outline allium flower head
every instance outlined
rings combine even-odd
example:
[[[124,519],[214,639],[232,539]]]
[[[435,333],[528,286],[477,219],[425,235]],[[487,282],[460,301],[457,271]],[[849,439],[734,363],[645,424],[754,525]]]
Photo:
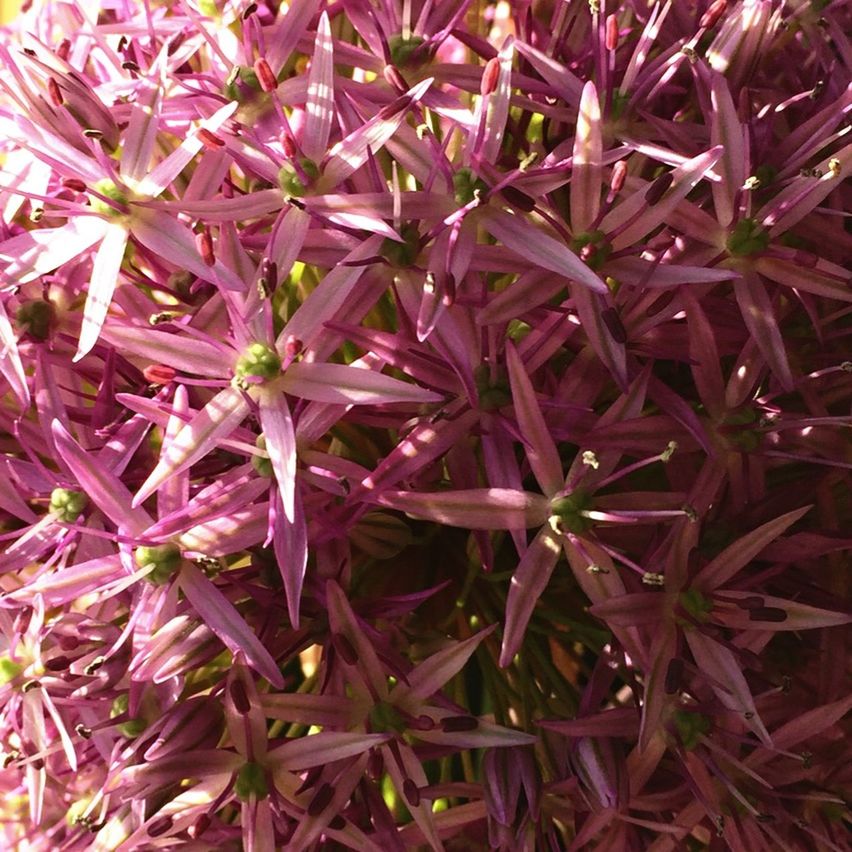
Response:
[[[844,850],[848,845],[848,578],[852,401],[849,202],[852,8],[841,0],[483,2],[412,0],[191,0],[108,3],[34,0],[0,32],[0,657],[1,847],[26,849],[608,849]]]

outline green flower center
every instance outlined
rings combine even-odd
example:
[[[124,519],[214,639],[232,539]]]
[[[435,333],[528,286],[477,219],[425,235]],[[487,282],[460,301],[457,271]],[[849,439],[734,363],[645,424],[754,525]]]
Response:
[[[505,377],[500,375],[492,382],[490,378],[490,371],[488,365],[483,364],[476,368],[474,375],[481,411],[492,411],[503,407],[512,401],[511,391]]]
[[[70,524],[75,522],[88,504],[88,497],[83,493],[62,488],[57,488],[52,491],[48,510],[55,515],[59,521]]]
[[[6,656],[0,657],[0,685],[4,685],[10,682],[20,675],[25,668],[23,664],[14,661]]]
[[[235,375],[240,379],[252,378],[267,381],[274,379],[281,371],[281,360],[275,350],[264,344],[257,342],[250,345],[238,360],[235,367]]]
[[[571,242],[570,247],[592,269],[596,271],[600,269],[611,254],[612,248],[603,231],[596,230],[577,234]]]
[[[685,611],[697,622],[702,623],[707,621],[709,612],[714,608],[712,602],[696,589],[692,588],[682,593],[679,597],[679,602]]]
[[[484,195],[487,191],[488,187],[481,179],[475,177],[470,168],[462,168],[453,174],[454,193],[456,202],[460,207],[468,204],[475,198],[476,190]]]
[[[401,68],[408,64],[414,53],[423,44],[424,40],[421,36],[411,35],[405,37],[401,34],[391,36],[388,43],[391,59],[391,64]],[[423,63],[418,61],[418,65]]]
[[[578,490],[569,495],[555,499],[551,503],[551,511],[558,520],[561,527],[566,531],[576,534],[580,534],[588,530],[592,525],[592,520],[582,513],[589,511],[592,507],[591,496],[582,490]]]
[[[137,547],[134,556],[136,563],[141,569],[153,565],[153,569],[145,576],[147,580],[156,585],[161,585],[168,581],[180,567],[182,559],[180,548],[176,544],[168,543],[162,545],[150,547]]]
[[[744,257],[753,255],[763,251],[767,248],[770,240],[769,233],[759,225],[755,219],[747,218],[737,222],[727,240],[727,249],[730,254],[737,257]]]
[[[134,738],[140,735],[147,727],[145,720],[141,718],[132,718],[118,725],[118,730],[125,736],[129,738]],[[115,718],[124,714],[128,711],[129,703],[129,695],[126,693],[121,693],[113,702],[110,711],[110,718]]]
[[[400,732],[406,729],[406,724],[398,710],[392,705],[386,702],[379,702],[369,711],[369,717],[372,730],[377,733],[390,732]]]
[[[128,202],[128,197],[114,182],[108,179],[102,179],[93,185],[93,190],[100,195],[113,201],[122,206],[127,206]],[[90,195],[90,204],[92,209],[96,212],[109,217],[113,217],[120,215],[115,206],[108,203],[95,195]]]
[[[248,762],[242,766],[237,775],[234,788],[236,794],[241,801],[248,801],[253,794],[256,799],[265,799],[268,795],[268,788],[264,768],[256,762]]]
[[[400,232],[403,242],[388,238],[383,241],[380,252],[393,266],[400,268],[412,267],[420,251],[420,235],[416,224],[408,223],[401,227]]]
[[[52,302],[41,299],[23,302],[17,310],[16,318],[18,326],[26,330],[32,338],[42,341],[47,339],[56,314],[55,308]]]
[[[280,168],[278,175],[278,181],[280,189],[286,196],[295,197],[301,197],[305,195],[309,184],[316,180],[320,173],[319,167],[309,158],[303,157],[298,160],[301,172],[292,165],[286,164]],[[308,183],[304,182],[307,177]]]
[[[710,720],[705,716],[699,713],[680,711],[675,711],[673,718],[677,732],[686,750],[692,750],[698,745],[700,736],[708,732],[711,726]]]

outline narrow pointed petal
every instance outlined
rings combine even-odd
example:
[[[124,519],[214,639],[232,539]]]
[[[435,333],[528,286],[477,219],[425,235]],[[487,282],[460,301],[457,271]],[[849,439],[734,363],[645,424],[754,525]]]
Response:
[[[695,587],[706,593],[723,586],[764,549],[783,534],[791,526],[805,515],[813,507],[805,506],[778,517],[736,540],[699,571],[694,580]]]
[[[687,630],[684,635],[700,672],[706,673],[710,679],[710,685],[723,705],[741,715],[745,724],[754,731],[763,743],[768,746],[773,745],[768,732],[757,714],[753,698],[743,674],[741,665],[732,652],[718,643],[696,630]]]
[[[403,512],[412,516],[450,525],[471,529],[497,530],[540,526],[546,521],[549,513],[549,501],[541,495],[508,489],[491,488],[454,491],[443,491],[422,493],[406,491],[387,491],[376,496],[375,500],[382,505]]]
[[[825,261],[821,261],[816,268],[809,268],[778,258],[765,256],[757,258],[754,267],[756,271],[779,284],[809,293],[824,298],[852,302],[852,289],[848,285],[848,273],[841,267],[835,267],[830,271],[819,268],[825,266]]]
[[[744,270],[742,279],[734,282],[734,291],[745,324],[774,375],[785,390],[792,391],[796,384],[790,368],[782,335],[776,319],[772,300],[759,276],[749,270]]]
[[[521,647],[526,629],[536,604],[547,585],[560,556],[561,548],[561,536],[548,524],[541,529],[520,560],[512,578],[506,605],[506,621],[499,663],[503,667],[508,666]]]
[[[677,634],[674,625],[670,623],[663,623],[662,627],[653,640],[650,651],[651,664],[645,678],[641,722],[639,734],[639,747],[643,752],[649,748],[654,737],[661,729],[668,699],[666,688],[666,682],[669,668],[677,649]]]
[[[734,199],[745,182],[746,158],[742,126],[738,117],[726,78],[721,74],[713,73],[711,87],[711,145],[722,146],[724,152],[716,169],[722,174],[722,181],[711,183],[711,188],[718,221],[724,228],[731,224],[734,217]]]
[[[225,350],[206,341],[178,334],[174,334],[145,326],[136,326],[112,321],[102,332],[103,339],[117,347],[123,352],[131,353],[155,363],[164,364],[186,373],[213,378],[222,378],[227,375],[232,365],[229,361],[236,361],[236,353],[230,354],[234,350]]]
[[[149,208],[136,207],[130,224],[132,235],[148,249],[164,260],[175,265],[179,269],[185,270],[206,281],[212,281],[227,290],[245,291],[245,285],[237,275],[225,266],[217,259],[212,267],[205,264],[197,249],[194,235],[189,228],[170,216]]]
[[[296,438],[292,419],[286,398],[281,392],[264,388],[259,392],[258,401],[260,422],[266,441],[266,448],[281,496],[285,516],[288,522],[292,523],[294,519],[294,497],[296,485]]]
[[[494,631],[496,624],[461,642],[455,642],[435,653],[422,662],[408,675],[407,683],[399,683],[394,691],[402,696],[422,700],[428,698],[441,690],[463,667],[485,637]]]
[[[156,141],[162,103],[162,90],[156,81],[142,78],[136,89],[136,98],[131,107],[130,117],[127,129],[123,136],[124,144],[121,156],[120,169],[121,176],[132,181],[139,181],[147,174]]]
[[[133,505],[138,506],[164,482],[175,473],[189,467],[213,449],[219,440],[228,436],[248,414],[249,408],[241,392],[230,385],[217,394],[178,434],[158,462],[157,466],[145,481],[133,501]]]
[[[495,90],[483,98],[486,114],[484,122],[484,134],[479,154],[482,159],[490,163],[496,163],[502,146],[511,98],[511,90],[512,66],[514,54],[513,38],[509,36],[498,54],[499,69]]]
[[[180,570],[180,586],[193,608],[209,627],[234,654],[243,653],[250,666],[277,688],[283,688],[284,680],[275,661],[233,605],[205,575],[190,562],[184,562]]]
[[[344,659],[340,657],[349,668],[354,670],[353,674],[369,685],[369,692],[381,700],[386,700],[388,693],[387,678],[374,646],[367,638],[362,627],[354,613],[343,589],[335,581],[329,581],[326,585],[329,623],[334,634],[341,636],[348,642],[352,659]]]
[[[852,616],[848,613],[828,610],[773,596],[760,595],[763,602],[762,607],[748,610],[737,609],[726,612],[723,618],[725,625],[741,629],[776,631],[795,631],[839,626],[852,623]],[[754,597],[752,592],[724,591],[719,593],[719,599],[735,601]],[[767,620],[761,617],[764,610],[770,610],[772,620]]]
[[[73,360],[78,361],[90,351],[97,341],[108,311],[117,282],[129,234],[123,225],[109,223],[95,258],[86,299],[78,348]]]
[[[562,464],[554,441],[547,427],[529,377],[514,345],[507,343],[506,350],[506,357],[515,411],[521,436],[526,446],[526,455],[535,476],[545,495],[552,496],[562,489],[564,482]]]
[[[308,542],[307,521],[297,487],[294,496],[294,513],[292,521],[277,518],[273,532],[273,549],[284,586],[290,621],[293,628],[298,628],[300,623],[299,616],[300,601],[308,560]]]
[[[0,243],[0,281],[21,284],[31,281],[38,277],[52,272],[80,255],[100,240],[106,231],[106,223],[97,216],[81,216],[58,228],[36,229],[20,234]]]
[[[406,117],[411,104],[420,101],[433,82],[433,78],[427,78],[414,86],[401,98],[400,109],[388,117],[380,113],[332,147],[323,166],[323,172],[317,187],[318,192],[328,192],[366,163],[371,153],[375,154],[395,133]]]
[[[128,530],[132,535],[138,535],[153,522],[144,510],[132,507],[131,494],[118,477],[96,459],[94,455],[80,447],[58,419],[52,422],[53,437],[60,455],[72,471],[86,493],[104,514],[120,528]]]
[[[717,162],[722,155],[722,148],[717,146],[685,162],[672,171],[672,184],[662,199],[656,203],[648,207],[645,197],[648,187],[644,187],[628,198],[605,216],[600,226],[604,232],[608,232],[624,222],[640,210],[647,207],[644,214],[618,234],[612,241],[612,248],[617,251],[632,245],[646,236],[665,221],[667,217]]]
[[[390,737],[386,734],[368,734],[361,732],[345,732],[327,731],[291,740],[268,752],[268,761],[276,767],[296,772],[359,755],[387,741]]]
[[[364,404],[371,405],[406,402],[417,403],[440,402],[443,396],[372,370],[346,365],[301,361],[288,367],[281,382],[283,389],[295,396],[319,402],[343,404]]]
[[[505,211],[486,209],[481,215],[482,222],[486,229],[505,246],[538,266],[573,280],[598,293],[608,292],[605,284],[581,259],[564,244],[533,225],[522,216],[511,214]]]
[[[600,102],[595,84],[590,80],[585,85],[582,93],[577,123],[573,155],[570,189],[570,218],[572,230],[575,234],[587,231],[597,216],[600,208],[600,198],[602,179],[602,144]]]
[[[576,309],[590,346],[597,356],[624,391],[629,385],[627,370],[627,354],[625,344],[620,338],[616,339],[604,319],[604,310],[615,310],[611,299],[605,298],[584,288],[575,288],[572,295]]]
[[[302,140],[302,149],[305,155],[316,163],[325,155],[334,115],[333,56],[332,36],[327,12],[323,11],[319,20],[313,54],[308,77],[308,86],[305,123]]]
[[[0,371],[11,387],[21,406],[22,410],[26,410],[30,403],[30,395],[26,375],[18,349],[16,336],[2,302],[0,302],[0,345],[2,349],[0,353]]]

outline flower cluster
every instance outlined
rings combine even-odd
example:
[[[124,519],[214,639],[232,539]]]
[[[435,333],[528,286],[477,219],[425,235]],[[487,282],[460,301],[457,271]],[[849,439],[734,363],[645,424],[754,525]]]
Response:
[[[848,850],[850,765],[843,725],[852,705],[846,661],[852,509],[852,378],[849,202],[852,8],[845,0],[336,0],[33,1],[0,37],[0,736],[3,765],[0,846],[41,850],[189,849]]]

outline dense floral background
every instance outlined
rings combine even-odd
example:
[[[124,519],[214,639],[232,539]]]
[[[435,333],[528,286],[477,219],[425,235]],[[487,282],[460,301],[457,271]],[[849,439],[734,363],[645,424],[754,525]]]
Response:
[[[0,35],[0,823],[2,848],[28,850],[440,850],[848,850],[852,786],[848,639],[852,500],[852,304],[849,211],[852,4],[845,0],[439,0],[33,0]]]

